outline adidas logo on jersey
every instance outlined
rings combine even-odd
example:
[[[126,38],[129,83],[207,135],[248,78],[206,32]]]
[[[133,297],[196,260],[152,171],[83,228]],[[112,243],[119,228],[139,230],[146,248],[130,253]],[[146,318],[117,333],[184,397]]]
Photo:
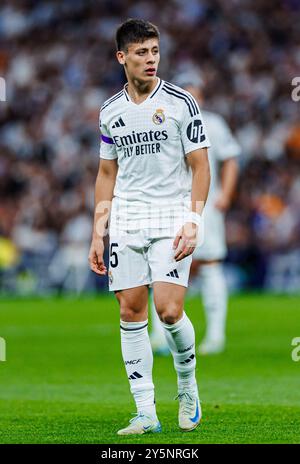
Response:
[[[123,127],[121,126],[125,127],[125,124],[121,117],[113,124],[112,128]]]
[[[179,277],[178,273],[176,269],[174,269],[174,270],[167,274],[166,275],[166,276],[171,277],[179,278]]]

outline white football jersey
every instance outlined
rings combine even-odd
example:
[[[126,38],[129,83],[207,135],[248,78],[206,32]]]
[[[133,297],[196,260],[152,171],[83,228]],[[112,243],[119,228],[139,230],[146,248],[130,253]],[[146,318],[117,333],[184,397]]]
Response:
[[[219,168],[222,161],[240,155],[241,149],[226,122],[221,116],[215,113],[204,110],[202,112],[205,119],[207,131],[212,143],[208,153],[209,158],[211,179],[208,197],[203,216],[203,243],[195,251],[193,255],[194,259],[211,260],[220,260],[225,258],[227,252],[225,232],[225,228],[224,213],[219,210],[214,206],[221,189],[221,181],[219,173]]]
[[[186,156],[194,150],[210,146],[202,116],[198,105],[193,97],[189,93],[174,85],[159,79],[157,85],[149,96],[140,104],[136,104],[131,100],[125,87],[117,94],[105,102],[100,111],[100,124],[101,136],[100,157],[107,160],[117,159],[118,165],[118,172],[114,192],[112,216],[116,216],[128,228],[134,228],[137,220],[162,217],[168,217],[175,212],[175,216],[181,208],[188,208],[191,194],[191,171],[187,163]],[[157,222],[153,221],[153,227],[157,227]]]
[[[230,158],[239,156],[241,153],[241,149],[238,143],[234,137],[229,127],[223,117],[210,111],[202,110],[202,113],[205,120],[207,132],[209,137],[212,142],[211,146],[208,152],[209,157],[211,181],[207,203],[213,201],[220,188],[220,179],[219,170],[220,162]]]

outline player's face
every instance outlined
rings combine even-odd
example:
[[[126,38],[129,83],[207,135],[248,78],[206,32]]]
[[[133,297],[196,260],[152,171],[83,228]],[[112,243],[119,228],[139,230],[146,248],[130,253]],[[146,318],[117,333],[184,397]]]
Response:
[[[128,78],[132,79],[136,79],[141,82],[150,82],[155,80],[158,66],[160,60],[158,39],[154,38],[145,40],[143,43],[133,43],[128,46],[127,53],[123,52],[117,52],[117,57],[120,63],[124,65]]]

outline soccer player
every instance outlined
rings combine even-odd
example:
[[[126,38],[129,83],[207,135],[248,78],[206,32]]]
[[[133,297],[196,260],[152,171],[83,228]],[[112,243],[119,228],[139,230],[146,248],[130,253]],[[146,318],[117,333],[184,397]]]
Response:
[[[209,151],[209,157],[211,177],[210,189],[204,212],[204,243],[193,252],[192,272],[195,284],[200,283],[206,318],[206,334],[199,348],[199,354],[212,354],[222,352],[225,346],[225,332],[227,308],[227,291],[225,278],[222,266],[222,261],[225,257],[227,252],[226,245],[224,215],[230,205],[231,199],[237,182],[238,168],[236,157],[240,155],[240,148],[224,119],[218,114],[204,110],[201,111],[205,121],[208,134],[213,143]],[[192,71],[181,74],[177,78],[176,83],[192,94],[199,104],[203,105],[203,81],[198,72]],[[154,351],[160,354],[166,353],[168,348],[164,335],[159,323],[153,303],[151,306],[152,324],[151,340]]]
[[[148,332],[148,286],[153,285],[155,303],[173,358],[178,380],[179,428],[188,431],[194,429],[200,422],[201,410],[195,373],[195,336],[193,327],[183,308],[193,251],[197,244],[197,234],[202,212],[208,193],[210,178],[207,150],[209,143],[198,104],[189,93],[157,77],[159,58],[159,30],[149,22],[131,19],[122,24],[116,32],[117,60],[123,66],[128,81],[123,89],[104,103],[100,111],[101,144],[100,149],[100,165],[95,187],[95,206],[94,229],[89,258],[91,269],[99,275],[105,275],[107,271],[103,258],[106,223],[109,217],[109,290],[115,292],[120,308],[121,349],[127,375],[138,412],[125,429],[118,430],[119,435],[159,432],[161,428],[156,411],[152,375],[153,357]]]

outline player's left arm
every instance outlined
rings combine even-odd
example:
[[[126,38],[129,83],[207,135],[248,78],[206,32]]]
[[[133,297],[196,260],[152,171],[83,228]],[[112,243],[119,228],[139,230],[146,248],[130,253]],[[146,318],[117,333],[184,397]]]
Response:
[[[236,186],[239,172],[239,168],[238,163],[236,157],[234,157],[225,159],[222,163],[221,172],[221,191],[217,198],[215,202],[215,207],[221,211],[226,212],[230,206],[232,199]]]
[[[208,194],[210,182],[210,171],[208,157],[207,148],[202,148],[193,151],[187,155],[187,161],[192,171],[192,181],[191,204],[191,222],[187,222],[180,230],[177,234],[172,247],[176,250],[174,257],[176,261],[178,261],[193,253],[197,244],[197,239],[198,227],[197,220],[199,220],[206,202]]]

